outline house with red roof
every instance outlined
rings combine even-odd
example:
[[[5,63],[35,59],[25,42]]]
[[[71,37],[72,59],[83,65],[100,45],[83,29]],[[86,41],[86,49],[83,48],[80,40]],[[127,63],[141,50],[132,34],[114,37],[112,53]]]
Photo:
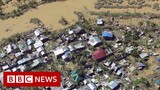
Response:
[[[100,49],[95,50],[97,51],[92,52],[92,57],[96,60],[100,60],[106,57],[107,55],[107,54],[104,50]]]

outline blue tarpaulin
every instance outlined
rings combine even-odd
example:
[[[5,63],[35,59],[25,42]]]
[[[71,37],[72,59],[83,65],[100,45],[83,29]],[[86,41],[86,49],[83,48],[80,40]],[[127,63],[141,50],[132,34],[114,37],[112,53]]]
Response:
[[[157,61],[160,61],[160,58],[157,58]]]
[[[103,31],[102,34],[103,37],[113,38],[113,33],[105,31]]]

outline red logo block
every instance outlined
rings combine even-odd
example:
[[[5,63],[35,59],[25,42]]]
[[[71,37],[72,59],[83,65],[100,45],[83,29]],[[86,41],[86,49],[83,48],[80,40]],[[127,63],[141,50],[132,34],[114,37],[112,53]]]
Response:
[[[56,86],[56,87],[60,86],[60,81],[61,75],[60,77],[61,73],[59,72],[4,72],[3,86],[9,86],[11,87],[16,86],[20,87],[18,86]]]

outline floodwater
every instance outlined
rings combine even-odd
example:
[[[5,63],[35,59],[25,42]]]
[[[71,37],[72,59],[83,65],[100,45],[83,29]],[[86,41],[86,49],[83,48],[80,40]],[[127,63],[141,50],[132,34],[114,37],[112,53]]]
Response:
[[[158,11],[154,11],[150,8],[136,9],[138,10],[132,9],[102,9],[98,10],[94,8],[94,6],[97,0],[67,0],[65,1],[59,2],[55,2],[38,6],[38,7],[39,8],[30,10],[23,15],[19,17],[15,18],[11,18],[6,20],[0,20],[0,39],[8,37],[16,33],[27,31],[36,27],[37,26],[29,23],[29,22],[31,18],[39,18],[47,27],[52,28],[54,29],[52,30],[60,29],[64,29],[62,28],[68,27],[68,26],[73,24],[78,20],[76,15],[74,13],[75,11],[79,11],[84,13],[87,14],[89,10],[90,11],[103,11],[120,12],[127,12],[125,11],[132,12],[140,12],[142,13],[147,12],[151,12],[158,13]],[[64,17],[69,23],[70,24],[66,26],[62,26],[59,22],[59,21],[61,17]]]
[[[30,10],[23,15],[19,17],[15,18],[11,18],[6,20],[0,20],[0,39],[5,38],[3,37],[8,37],[16,33],[23,32],[31,29],[37,26],[34,25],[29,23],[30,19],[33,18],[39,18],[47,27],[55,29],[61,29],[66,27],[68,26],[63,26],[60,24],[59,23],[60,18],[63,17],[69,22],[69,25],[71,25],[75,23],[78,20],[76,14],[75,16],[74,11],[82,11],[87,8],[84,7],[90,8],[94,8],[94,1],[96,0],[66,0],[68,1],[60,2],[56,2],[43,5],[41,5],[36,9],[34,9]]]

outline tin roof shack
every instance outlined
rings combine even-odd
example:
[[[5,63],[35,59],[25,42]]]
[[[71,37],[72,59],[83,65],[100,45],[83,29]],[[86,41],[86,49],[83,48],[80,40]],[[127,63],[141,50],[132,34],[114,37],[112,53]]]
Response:
[[[27,62],[32,60],[33,58],[32,59],[31,55],[27,54],[29,55],[24,56],[23,59],[17,61],[18,64],[21,65],[27,63]]]
[[[110,67],[109,66],[113,63],[108,61],[104,63],[104,66]]]
[[[131,53],[134,49],[134,47],[132,46],[128,47],[125,48],[125,53],[130,54],[131,54]]]
[[[98,90],[97,86],[92,82],[91,82],[86,85],[90,88],[87,89],[92,90]],[[85,89],[84,88],[84,90],[85,90]]]
[[[49,38],[48,37],[44,35],[40,35],[39,38],[42,42],[46,42]]]
[[[92,68],[87,71],[87,75],[91,76],[95,75],[94,71],[96,70],[93,68]]]
[[[44,46],[43,42],[37,39],[34,44],[34,47],[37,48],[43,46]]]
[[[75,31],[73,30],[69,30],[71,29],[67,30],[69,35],[71,35],[75,33]]]
[[[149,55],[147,54],[149,53],[142,53],[139,55],[141,59],[148,60]]]
[[[78,90],[98,90],[97,86],[92,82],[88,83],[88,84],[84,86],[79,88]]]
[[[116,73],[119,77],[120,75],[120,77],[125,75],[125,73],[124,68],[119,69]]]
[[[33,62],[30,66],[32,69],[36,67],[41,64],[45,63],[45,61],[39,58],[34,60],[33,61]]]
[[[69,50],[70,52],[71,50],[71,52],[75,50],[75,47],[71,45],[68,46]]]
[[[29,46],[34,44],[36,42],[32,39],[27,39],[27,45]]]
[[[118,81],[114,80],[115,81],[112,81],[108,83],[108,87],[113,90],[117,90],[119,88],[119,84]]]
[[[36,29],[34,32],[35,36],[37,36],[37,37],[43,33],[44,32],[41,32],[40,28]]]
[[[15,53],[15,57],[18,59],[23,57],[24,53],[20,52],[16,52],[18,53]]]
[[[16,44],[8,44],[8,45],[4,47],[4,51],[5,50],[7,54],[9,54],[13,52],[17,52],[19,48],[18,47]]]
[[[97,67],[96,70],[96,71],[98,74],[102,74],[103,73],[103,69],[101,67]]]
[[[88,43],[92,46],[100,46],[98,45],[102,44],[102,42],[99,37],[95,36],[89,36],[89,40]]]
[[[66,51],[65,47],[60,47],[56,48],[53,52],[56,57],[59,58],[63,55]]]
[[[81,44],[83,43],[79,43],[75,45],[74,46],[75,50],[81,50],[85,48],[85,45]]]
[[[85,33],[85,30],[80,26],[78,24],[74,30],[77,35],[79,35]]]
[[[19,71],[24,72],[26,69],[26,65],[21,65],[17,67],[17,71]]]
[[[44,56],[46,55],[46,51],[45,51],[44,47],[41,46],[36,49],[39,54],[39,55]]]
[[[136,66],[138,70],[142,70],[146,67],[145,66],[143,63],[139,62],[138,63],[137,61]]]
[[[97,25],[104,25],[104,23],[103,19],[97,19]]]
[[[6,54],[10,54],[12,51],[12,45],[10,44],[6,46],[5,45],[4,50],[8,53]]]
[[[63,54],[65,55],[62,55],[62,59],[63,59],[67,62],[71,61],[70,60],[70,56],[71,52],[69,51],[68,51]]]
[[[68,80],[66,83],[66,84],[69,90],[70,89],[74,89],[76,85],[76,83],[72,80]]]
[[[8,69],[9,67],[9,65],[5,64],[7,65],[3,65],[2,68],[3,71]]]

